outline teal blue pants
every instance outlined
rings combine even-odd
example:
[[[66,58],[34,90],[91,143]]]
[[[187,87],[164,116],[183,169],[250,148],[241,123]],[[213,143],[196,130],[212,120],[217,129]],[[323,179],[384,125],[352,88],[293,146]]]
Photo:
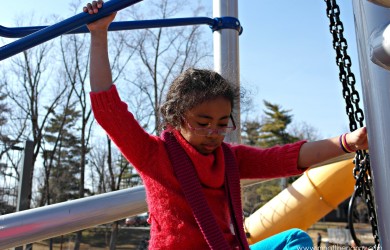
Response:
[[[309,235],[305,232],[299,229],[291,229],[286,231],[285,231],[265,239],[254,244],[250,246],[250,250],[266,250],[264,249],[271,250],[309,250],[314,249],[312,240]]]

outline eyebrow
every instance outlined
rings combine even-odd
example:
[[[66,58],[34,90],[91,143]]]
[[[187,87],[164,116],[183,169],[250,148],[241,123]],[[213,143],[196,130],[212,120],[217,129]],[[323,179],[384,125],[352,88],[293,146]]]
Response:
[[[200,118],[212,119],[214,118],[208,115],[204,115],[200,114],[196,116]],[[226,115],[228,116],[224,116],[220,118],[218,119],[221,120],[222,120],[230,118],[230,115]]]

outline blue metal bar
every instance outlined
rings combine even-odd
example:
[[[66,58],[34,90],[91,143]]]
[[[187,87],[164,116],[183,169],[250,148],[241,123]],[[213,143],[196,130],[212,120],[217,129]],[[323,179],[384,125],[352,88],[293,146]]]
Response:
[[[109,25],[109,31],[130,30],[150,28],[167,27],[205,24],[213,27],[217,26],[218,21],[215,19],[207,17],[194,17],[192,18],[185,18],[163,19],[133,21],[114,22]],[[49,26],[36,26],[28,27],[8,28],[0,25],[0,36],[11,38],[18,38],[26,36],[45,28]],[[87,27],[84,25],[65,33],[67,34],[71,34],[88,33],[89,31]]]
[[[242,29],[237,18],[231,17],[214,18],[204,17],[192,17],[190,18],[181,18],[165,19],[143,20],[135,21],[113,22],[109,27],[109,31],[130,30],[151,28],[166,27],[180,26],[195,25],[203,25],[201,24],[209,25],[212,30],[214,31],[227,28],[232,29],[236,29],[241,35]],[[0,36],[10,38],[20,38],[26,36],[43,29],[49,26],[39,26],[23,27],[11,28],[5,27],[0,25]],[[88,33],[89,31],[85,25],[65,33],[67,34],[71,34]]]
[[[0,35],[1,37],[12,38],[20,38],[26,36],[42,29],[46,28],[48,26],[37,26],[25,27],[11,28],[5,27],[0,25]]]
[[[85,24],[76,28],[68,30],[61,26],[62,22],[52,26],[34,26],[28,27],[8,28],[0,25],[0,36],[11,38],[15,38],[24,37],[16,41],[0,48],[0,60],[2,60],[34,46],[49,40],[57,36],[64,34],[69,34],[88,33],[89,31]],[[205,24],[210,26],[210,28],[214,31],[222,29],[235,29],[241,34],[243,30],[238,19],[234,17],[225,16],[227,17],[215,18],[201,17],[183,18],[163,19],[117,22],[113,22],[109,27],[109,31],[129,30],[151,28],[195,25]],[[53,35],[52,30],[59,27],[61,27],[61,31],[57,30],[57,34]],[[48,28],[51,33],[47,34]],[[28,45],[24,45],[27,41]]]
[[[102,8],[97,14],[92,15],[83,12],[65,20],[51,26],[46,27],[35,32],[16,41],[9,44],[5,45],[0,48],[0,60],[2,60],[42,43],[66,33],[70,32],[75,29],[93,21],[97,20],[114,12],[122,9],[139,2],[143,0],[111,0],[106,2]]]

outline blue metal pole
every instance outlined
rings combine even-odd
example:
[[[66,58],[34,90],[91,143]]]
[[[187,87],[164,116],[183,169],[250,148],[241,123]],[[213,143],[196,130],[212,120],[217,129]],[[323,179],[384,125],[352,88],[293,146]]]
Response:
[[[0,61],[39,44],[63,34],[72,34],[85,33],[89,32],[85,24],[101,18],[102,16],[88,15],[85,17],[85,12],[64,21],[51,26],[34,26],[28,27],[8,28],[0,25],[0,36],[11,38],[24,37],[14,42],[6,45],[0,48]],[[139,21],[113,22],[109,27],[109,31],[129,30],[151,28],[195,25],[208,24],[213,31],[217,31],[223,29],[232,29],[237,31],[240,36],[243,30],[237,18],[229,16],[215,18],[201,17],[181,18],[165,19],[143,20]],[[72,24],[70,29],[69,19],[75,19],[82,15],[83,20],[79,20],[77,25]]]
[[[161,19],[147,20],[131,21],[113,22],[109,27],[109,31],[130,30],[151,28],[166,27],[182,26],[193,25],[200,25],[204,24],[213,27],[217,26],[218,19],[211,18],[207,17],[193,17],[189,18],[183,18]],[[20,38],[26,36],[43,29],[47,28],[49,26],[36,26],[26,27],[8,28],[0,25],[0,36],[10,38]],[[85,25],[82,26],[68,32],[64,32],[67,34],[71,34],[88,33],[89,31]]]
[[[14,55],[22,51],[26,50],[51,39],[73,30],[88,23],[92,22],[110,14],[114,12],[122,9],[139,2],[143,0],[111,0],[106,2],[101,10],[97,14],[93,15],[88,14],[83,12],[60,22],[51,26],[49,26],[31,34],[16,41],[12,43],[6,45],[0,48],[0,61]]]

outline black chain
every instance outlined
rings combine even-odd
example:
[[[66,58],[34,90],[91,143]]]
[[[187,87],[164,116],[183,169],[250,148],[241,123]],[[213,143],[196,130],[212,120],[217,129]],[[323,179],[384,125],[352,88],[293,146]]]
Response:
[[[335,0],[325,0],[327,7],[326,11],[330,22],[329,28],[333,38],[333,47],[336,52],[336,63],[339,68],[339,78],[343,88],[342,91],[346,104],[346,110],[349,120],[350,132],[358,129],[357,122],[359,123],[359,127],[363,127],[364,115],[362,110],[359,106],[360,97],[355,88],[355,76],[350,69],[352,64],[350,56],[347,53],[348,44],[343,35],[344,28],[343,24],[340,20],[340,9]],[[372,183],[370,177],[370,165],[369,156],[367,152],[363,150],[357,150],[354,161],[355,165],[353,172],[356,181],[354,194],[357,195],[364,196],[364,198],[368,208],[369,216],[376,247],[379,247],[379,241],[376,212],[374,205],[374,199],[371,191]],[[359,241],[354,233],[353,228],[351,231],[352,236],[358,245]]]

